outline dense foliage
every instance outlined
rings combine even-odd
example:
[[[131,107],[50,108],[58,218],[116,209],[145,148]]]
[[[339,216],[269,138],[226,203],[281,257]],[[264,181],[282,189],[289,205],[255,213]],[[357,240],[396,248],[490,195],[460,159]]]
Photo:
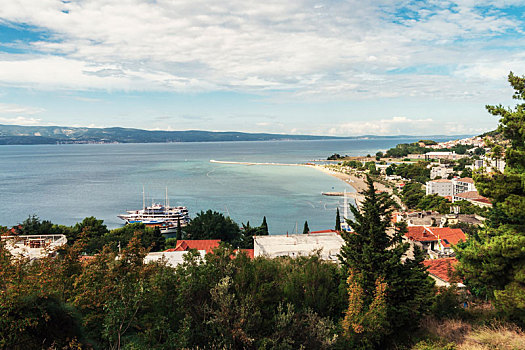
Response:
[[[427,166],[430,164],[427,162],[420,161],[415,163],[406,163],[398,164],[394,170],[394,174],[406,179],[410,179],[418,182],[423,184],[430,180],[430,170]]]
[[[141,242],[144,248],[148,248],[152,251],[162,251],[165,247],[165,239],[158,228],[150,228],[140,223],[130,224],[120,228],[109,230],[102,220],[97,219],[94,217],[86,217],[83,221],[72,226],[56,225],[47,220],[41,220],[36,216],[32,215],[19,225],[15,227],[17,234],[28,235],[39,235],[64,234],[67,238],[70,245],[74,244],[81,237],[84,243],[83,249],[83,253],[92,254],[100,252],[104,246],[110,247],[113,251],[117,251],[119,246],[126,246],[131,239],[135,234],[139,234],[141,238]]]
[[[84,242],[80,239],[71,247],[65,248],[58,257],[44,259],[31,263],[14,257],[0,244],[0,348],[22,349],[46,347],[74,349],[80,343],[84,348],[113,349],[239,348],[254,349],[328,348],[337,341],[337,323],[344,310],[345,290],[340,288],[342,277],[337,265],[322,261],[316,256],[295,259],[285,258],[276,259],[258,258],[250,261],[244,254],[234,255],[232,249],[224,247],[206,256],[206,261],[200,261],[197,254],[189,254],[185,263],[175,268],[167,267],[164,262],[144,264],[143,259],[147,251],[136,235],[120,255],[107,248],[90,260],[80,260]]]
[[[406,157],[411,154],[424,154],[430,152],[438,152],[442,151],[447,152],[454,152],[458,154],[466,154],[468,150],[469,150],[475,146],[469,145],[465,145],[459,144],[454,146],[450,148],[440,148],[434,149],[426,147],[428,145],[437,144],[433,141],[429,140],[421,140],[420,142],[416,142],[407,144],[397,144],[396,147],[388,149],[385,155],[386,157],[397,158],[402,158]]]
[[[460,263],[459,267],[469,288],[478,295],[493,300],[497,308],[519,322],[525,325],[525,249],[525,180],[525,103],[520,103],[514,108],[506,108],[502,106],[487,106],[487,110],[494,115],[500,117],[499,131],[511,142],[505,153],[506,165],[504,173],[478,174],[474,176],[476,187],[479,192],[492,200],[493,206],[486,227],[474,235],[470,235],[467,241],[459,246],[457,250]],[[519,77],[510,73],[508,79],[515,92],[513,98],[525,101],[525,77]]]
[[[417,327],[418,320],[428,310],[430,297],[433,289],[433,283],[428,276],[422,263],[424,257],[419,249],[414,249],[412,258],[403,259],[409,250],[409,244],[401,240],[406,230],[405,226],[392,227],[391,218],[394,203],[390,195],[386,193],[376,194],[372,179],[368,178],[368,189],[364,192],[365,198],[361,205],[361,211],[351,207],[355,220],[347,220],[354,232],[342,233],[345,242],[340,255],[341,263],[348,277],[349,295],[351,310],[347,313],[354,320],[351,324],[355,324],[357,318],[359,327],[353,327],[349,332],[348,340],[352,347],[368,347],[380,345],[387,341],[387,335],[390,340]],[[360,312],[354,311],[355,304]]]

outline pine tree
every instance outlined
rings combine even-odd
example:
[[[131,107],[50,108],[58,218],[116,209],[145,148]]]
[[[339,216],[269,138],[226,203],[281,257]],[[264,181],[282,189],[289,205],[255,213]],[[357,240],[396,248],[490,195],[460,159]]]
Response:
[[[310,231],[307,221],[305,221],[303,230],[303,234],[308,234]]]
[[[337,231],[341,231],[341,222],[339,209],[338,207],[336,213],[336,217],[335,230]]]
[[[260,225],[261,231],[261,235],[268,235],[269,233],[266,217],[265,215],[263,218],[263,220],[261,226]]]
[[[491,300],[499,310],[506,312],[509,316],[525,325],[525,255],[525,187],[525,103],[520,103],[513,109],[500,106],[485,106],[492,115],[501,117],[498,131],[511,143],[505,152],[506,167],[503,173],[496,172],[491,174],[479,173],[474,176],[475,184],[479,193],[491,199],[493,207],[485,226],[477,235],[469,236],[467,240],[456,248],[457,256],[459,261],[458,268],[467,286],[474,294]],[[510,72],[508,80],[515,91],[513,99],[525,100],[525,77],[519,77]]]
[[[368,189],[363,192],[365,198],[362,204],[361,212],[351,205],[355,220],[347,220],[348,224],[353,228],[354,232],[343,232],[342,236],[345,242],[339,256],[341,263],[347,274],[352,273],[359,277],[359,286],[363,291],[363,299],[362,310],[366,313],[373,304],[377,281],[381,281],[386,284],[386,312],[388,323],[384,328],[383,340],[386,335],[395,333],[399,335],[402,331],[409,331],[417,326],[419,320],[428,308],[433,289],[433,283],[428,276],[422,263],[423,255],[418,249],[414,249],[414,257],[401,260],[409,250],[409,244],[402,241],[402,237],[406,231],[406,226],[400,225],[394,228],[391,223],[391,218],[394,202],[388,193],[377,194],[373,185],[373,181],[367,176]]]

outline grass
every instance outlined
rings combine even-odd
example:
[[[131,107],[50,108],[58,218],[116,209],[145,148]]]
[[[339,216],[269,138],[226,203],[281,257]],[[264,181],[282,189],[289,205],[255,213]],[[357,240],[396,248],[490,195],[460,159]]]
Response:
[[[449,319],[440,321],[435,319],[429,318],[422,323],[422,328],[426,334],[425,339],[418,342],[411,350],[491,350],[495,349],[502,350],[514,350],[525,349],[525,333],[516,326],[508,323],[502,323],[491,325],[474,325],[463,320]]]

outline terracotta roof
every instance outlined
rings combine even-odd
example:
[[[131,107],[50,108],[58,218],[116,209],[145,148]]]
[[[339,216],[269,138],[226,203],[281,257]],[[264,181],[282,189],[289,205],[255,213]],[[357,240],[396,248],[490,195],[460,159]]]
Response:
[[[245,254],[246,254],[247,257],[251,259],[254,259],[254,249],[240,249],[241,252]],[[236,254],[239,250],[235,249],[234,251]]]
[[[310,231],[310,234],[327,233],[338,233],[338,231],[330,229],[328,230],[312,231]]]
[[[427,271],[431,274],[444,281],[450,282],[449,271],[450,269],[453,273],[455,270],[455,266],[458,262],[456,258],[440,258],[442,259],[426,260],[422,262],[427,267]]]
[[[482,197],[481,198],[477,198],[473,201],[489,204],[492,204],[491,200],[488,198]]]
[[[466,240],[466,237],[464,233],[461,229],[456,229],[445,227],[441,228],[437,227],[410,226],[406,235],[409,239],[416,241],[422,242],[426,242],[437,241],[439,238],[444,247],[449,247],[456,244],[461,240]]]
[[[429,182],[435,182],[446,183],[450,183],[453,181],[446,179],[435,179],[437,180],[433,180]]]
[[[468,192],[464,192],[456,194],[455,196],[461,198],[474,200],[481,199],[485,198],[478,193],[478,191],[466,191]]]
[[[176,247],[171,249],[165,250],[166,252],[179,251],[186,251],[192,249],[200,250],[204,250],[208,253],[210,253],[219,246],[220,240],[218,239],[216,240],[178,240]]]
[[[456,179],[456,181],[468,183],[472,183],[473,185],[474,181],[472,178],[466,177],[464,178],[460,178]]]

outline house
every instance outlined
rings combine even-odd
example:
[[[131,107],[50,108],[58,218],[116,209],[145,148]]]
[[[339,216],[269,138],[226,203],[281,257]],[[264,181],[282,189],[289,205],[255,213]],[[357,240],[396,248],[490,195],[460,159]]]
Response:
[[[406,222],[408,226],[436,226],[443,227],[449,225],[454,225],[460,222],[476,225],[483,225],[485,218],[474,214],[461,214],[457,213],[441,214],[439,212],[431,211],[420,211],[416,212],[409,212],[395,213],[395,222]]]
[[[448,196],[453,197],[457,194],[476,190],[473,178],[455,178],[451,180],[445,179],[439,179],[426,182],[426,195],[436,194],[443,197],[447,197]]]
[[[475,205],[482,207],[492,207],[492,203],[491,202],[488,198],[481,196],[478,192],[474,190],[456,194],[453,198],[453,202],[459,201],[463,200],[468,201]]]
[[[405,235],[406,239],[413,245],[418,247],[425,252],[432,258],[434,258],[455,255],[451,245],[455,245],[467,239],[464,233],[461,229],[455,229],[447,227],[410,226],[409,225],[408,231]]]
[[[5,246],[13,256],[22,256],[30,259],[30,260],[42,258],[54,254],[57,249],[67,243],[67,239],[65,235],[61,234],[51,234],[47,235],[6,235],[0,236],[0,239],[5,242]]]
[[[437,177],[444,178],[444,179],[449,177],[448,176],[454,173],[454,171],[452,167],[448,167],[444,165],[437,165],[439,166],[435,166],[431,167],[430,172],[430,178],[432,179],[436,179]]]
[[[187,251],[191,249],[195,249],[199,251],[202,250],[206,253],[212,253],[213,249],[218,248],[221,241],[219,238],[214,240],[178,240],[175,248],[168,249],[164,252]]]
[[[326,230],[330,232],[322,231],[319,233],[312,232],[308,234],[278,235],[272,235],[258,236],[254,237],[254,256],[266,256],[271,258],[285,256],[293,257],[306,256],[319,252],[321,258],[324,260],[338,262],[337,257],[344,242],[343,238],[334,230]]]
[[[456,160],[468,157],[468,155],[463,155],[457,154],[454,152],[429,152],[425,154],[424,155],[424,159],[428,161],[428,160],[435,159],[443,159]]]
[[[169,251],[157,252],[152,252],[148,253],[144,259],[144,263],[154,262],[152,261],[166,260],[167,266],[175,267],[180,264],[184,263],[184,256],[189,253],[187,250],[183,250],[179,251],[167,250]],[[204,260],[206,254],[206,250],[197,250],[200,260]]]
[[[439,259],[426,260],[422,262],[427,268],[429,275],[435,280],[436,286],[441,287],[451,287],[451,274],[455,272],[455,267],[458,261],[454,258],[441,258]],[[457,287],[463,288],[466,286],[462,283],[457,281]]]
[[[436,194],[443,197],[448,196],[453,196],[454,194],[454,185],[452,181],[447,179],[438,179],[436,180],[430,181],[426,183],[426,195],[429,195]]]

